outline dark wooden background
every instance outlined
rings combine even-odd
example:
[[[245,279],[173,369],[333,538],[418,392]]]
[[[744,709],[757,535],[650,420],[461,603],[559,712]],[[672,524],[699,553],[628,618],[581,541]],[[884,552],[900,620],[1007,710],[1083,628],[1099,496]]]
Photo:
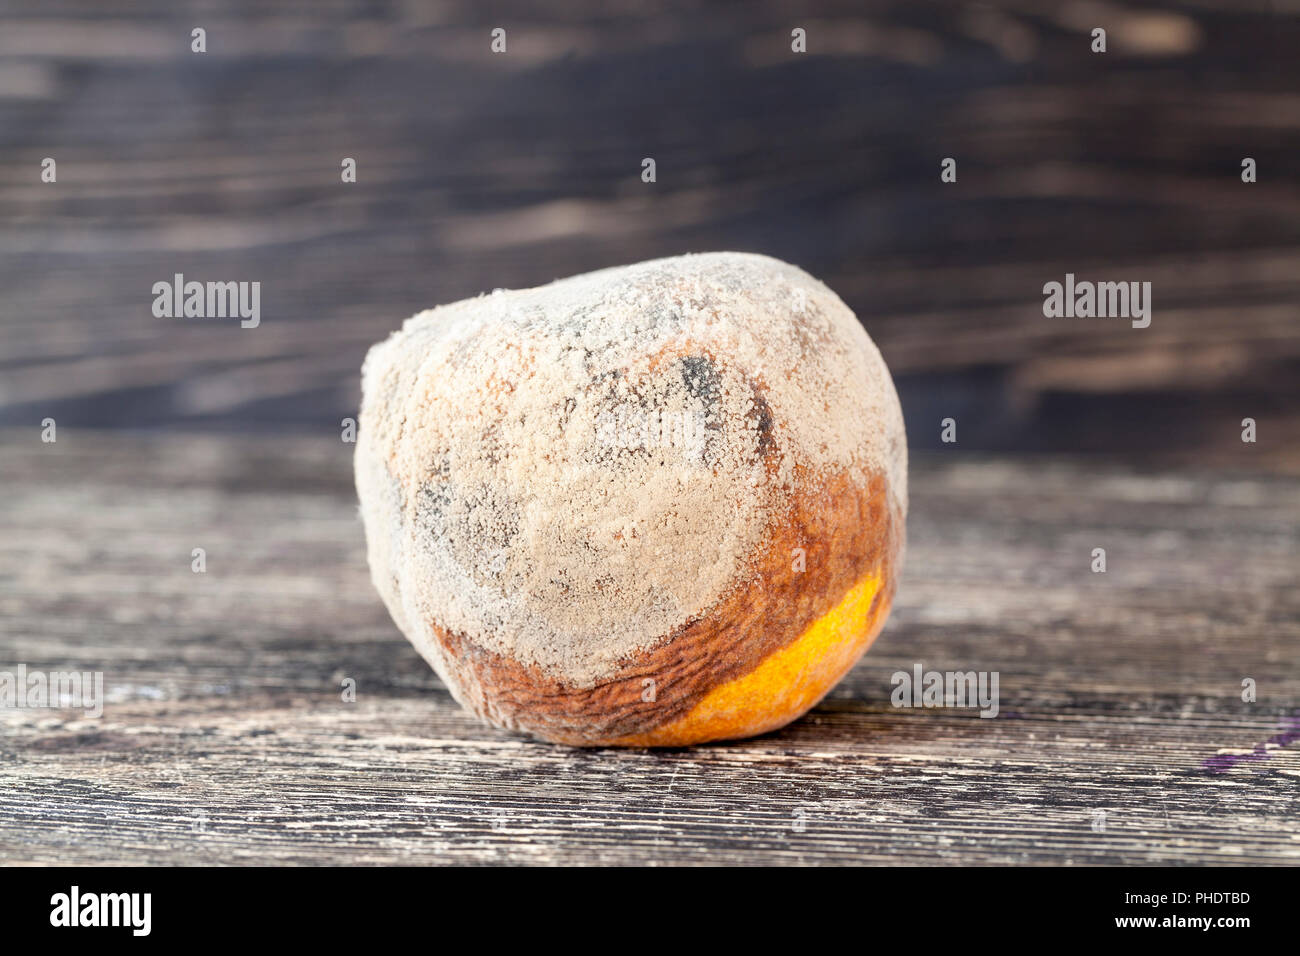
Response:
[[[98,722],[71,712],[0,711],[0,862],[721,862],[1250,863],[1300,861],[1300,612],[1294,578],[1300,562],[1300,16],[1285,3],[742,3],[520,3],[54,1],[0,4],[0,667],[104,670],[111,702]],[[655,256],[718,249],[763,251],[822,277],[861,316],[897,378],[914,451],[911,551],[893,619],[865,662],[806,720],[753,742],[664,753],[565,750],[494,732],[464,716],[389,621],[368,582],[340,418],[355,414],[364,350],[421,307]],[[920,661],[928,668],[1001,671],[1002,716],[892,709],[888,674]],[[1066,274],[1153,282],[1154,322],[1045,320],[1040,287]],[[192,279],[261,281],[263,323],[153,318],[151,285],[178,272]],[[958,445],[938,443],[940,418],[958,419]],[[1107,27],[1110,53],[1089,52],[1091,27]],[[1108,548],[1107,575],[1088,572],[1091,548]],[[1241,418],[1258,419],[1260,442],[1240,443]],[[208,574],[190,573],[191,548],[208,549]],[[338,700],[342,677],[359,680],[357,704]],[[939,162],[958,159],[958,183],[940,184]],[[358,183],[340,183],[341,158],[357,158]],[[808,54],[789,52],[793,27],[808,30]],[[207,29],[207,54],[189,52],[192,27]],[[494,26],[508,30],[505,56],[487,48]],[[1258,702],[1239,700],[1242,677],[1259,680]],[[58,420],[58,443],[39,442],[44,417]],[[1258,161],[1259,183],[1240,182],[1244,156]],[[45,156],[57,159],[58,183],[39,181]],[[657,159],[657,183],[640,181],[645,156]]]
[[[915,446],[938,445],[938,418],[957,417],[967,447],[1240,460],[1239,419],[1254,416],[1269,439],[1248,453],[1298,471],[1300,246],[1300,18],[1267,1],[1104,8],[1077,3],[642,3],[617,15],[594,1],[520,5],[318,2],[192,4],[64,2],[0,5],[0,317],[0,424],[24,425],[48,415],[69,426],[332,430],[357,404],[357,372],[366,348],[416,310],[499,287],[524,287],[590,269],[690,251],[741,249],[788,258],[826,281],[860,314],[898,378]],[[1153,282],[1155,319],[1144,332],[1114,322],[1043,320],[1041,286],[1065,274]],[[230,323],[154,319],[150,286],[178,272],[195,279],[262,281],[263,327],[242,333]],[[1089,52],[1093,9],[1108,11],[1109,53]],[[790,53],[792,26],[808,30],[809,54]],[[189,53],[192,26],[208,30],[208,53]],[[490,54],[488,33],[505,26],[509,52]],[[1257,159],[1259,183],[1240,182],[1241,157]],[[958,159],[958,183],[940,184],[939,162]],[[341,158],[358,160],[359,182],[340,183]],[[44,156],[58,161],[58,184],[39,182]],[[644,156],[657,159],[658,182],[640,182]]]

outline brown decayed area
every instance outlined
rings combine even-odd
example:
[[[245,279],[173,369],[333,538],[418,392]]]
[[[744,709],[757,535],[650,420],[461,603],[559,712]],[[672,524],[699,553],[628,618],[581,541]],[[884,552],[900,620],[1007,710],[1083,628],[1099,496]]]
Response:
[[[807,475],[800,473],[791,509],[771,527],[749,583],[736,588],[705,616],[683,627],[672,638],[624,666],[616,678],[587,689],[574,688],[430,624],[461,686],[458,698],[477,713],[507,727],[528,731],[560,743],[598,745],[664,725],[683,715],[712,689],[750,671],[771,653],[797,640],[811,622],[828,612],[866,573],[879,573],[883,583],[873,605],[892,600],[903,549],[903,521],[882,475],[873,475],[865,486],[845,472],[814,486]],[[806,571],[793,571],[794,548],[806,550]],[[644,678],[655,680],[656,700],[642,701]]]

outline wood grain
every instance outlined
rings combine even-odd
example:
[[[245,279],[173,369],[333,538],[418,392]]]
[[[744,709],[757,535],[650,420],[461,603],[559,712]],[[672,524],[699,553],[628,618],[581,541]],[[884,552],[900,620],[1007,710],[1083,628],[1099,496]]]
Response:
[[[914,460],[908,556],[892,619],[862,664],[805,720],[754,741],[673,751],[573,750],[491,730],[461,711],[390,622],[368,580],[350,472],[351,446],[333,438],[105,434],[61,429],[51,445],[33,429],[0,433],[0,668],[102,670],[109,702],[97,721],[74,711],[0,710],[0,863],[964,863],[1300,863],[1300,745],[1264,743],[1300,728],[1299,480],[1277,476],[1138,470],[1124,464],[983,456],[954,449]],[[893,708],[890,675],[920,662],[927,670],[998,670],[1001,714],[982,720],[973,710]],[[1220,768],[1206,761],[1259,748],[1255,758]],[[1090,573],[1091,548],[1107,548],[1108,572]],[[1258,680],[1258,702],[1240,701],[1242,678]],[[193,547],[207,549],[207,573],[190,571]],[[356,703],[340,700],[343,678],[357,680]]]
[[[0,572],[0,668],[103,671],[109,702],[99,720],[71,711],[0,710],[0,863],[732,863],[1263,864],[1300,862],[1300,339],[1299,16],[1268,0],[1139,4],[818,0],[727,5],[653,0],[616,13],[589,0],[560,0],[528,12],[499,4],[274,0],[229,11],[147,0],[0,7],[0,427]],[[493,731],[460,710],[388,619],[368,580],[341,418],[355,415],[362,355],[409,314],[437,303],[657,256],[722,248],[771,253],[824,279],[861,316],[897,378],[914,448],[909,551],[892,618],[868,656],[807,719],[755,741],[675,751],[572,750]],[[1151,328],[1044,319],[1041,286],[1065,275],[1153,282]],[[151,285],[179,271],[194,279],[263,282],[262,325],[153,318]],[[891,706],[892,673],[924,668],[999,673],[1001,714]],[[1097,16],[1109,30],[1111,53],[1087,52]],[[956,417],[960,443],[940,445],[938,420]],[[508,55],[488,52],[491,27],[508,28]],[[939,160],[958,158],[958,183],[939,183]],[[808,54],[790,54],[791,27],[808,29]],[[207,28],[209,53],[189,53],[190,29]],[[1240,442],[1241,418],[1258,419],[1259,443]],[[340,183],[342,157],[358,159],[358,183]],[[1257,159],[1259,182],[1240,182],[1242,157]],[[40,442],[42,418],[58,419],[58,442]],[[644,156],[657,158],[658,182],[639,181]],[[45,156],[58,160],[58,183],[39,181]],[[1089,571],[1094,547],[1107,549],[1107,573]],[[190,572],[194,547],[207,549],[207,573]],[[1258,701],[1240,700],[1246,677],[1258,681]],[[342,702],[343,679],[357,680],[357,702]]]
[[[914,444],[938,449],[938,419],[956,416],[968,448],[1124,454],[1164,464],[1300,470],[1300,187],[1294,158],[1300,154],[1300,18],[1288,4],[1252,2],[1132,4],[820,0],[812,4],[648,2],[614,13],[591,0],[485,7],[469,0],[440,3],[264,2],[229,12],[152,0],[113,5],[67,0],[0,11],[0,425],[23,426],[50,415],[70,426],[332,431],[357,405],[357,371],[366,348],[415,311],[499,287],[525,287],[591,269],[691,251],[744,249],[793,261],[828,282],[863,319],[898,378]],[[1043,318],[1041,287],[1070,271],[1087,278],[1152,281],[1155,313],[1150,330]],[[218,322],[154,319],[150,287],[179,271],[193,279],[262,281],[264,323],[253,331]],[[1266,439],[1241,458],[1241,418],[1255,417]],[[1089,34],[1099,17],[1109,29],[1110,53],[1091,54]],[[489,52],[489,29],[508,29],[508,53]],[[958,183],[939,183],[939,161],[958,159]],[[191,28],[208,30],[208,53],[189,53]],[[358,183],[340,183],[342,157],[358,159]],[[808,54],[789,51],[793,26],[808,30]],[[39,180],[44,156],[58,159],[58,183]],[[1240,182],[1242,157],[1258,161],[1259,182]],[[644,156],[657,159],[657,183],[640,182]]]

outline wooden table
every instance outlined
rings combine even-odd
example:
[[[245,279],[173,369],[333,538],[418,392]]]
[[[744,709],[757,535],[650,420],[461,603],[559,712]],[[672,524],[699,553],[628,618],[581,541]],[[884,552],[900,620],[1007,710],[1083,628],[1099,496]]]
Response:
[[[103,672],[107,702],[100,720],[75,711],[0,710],[0,862],[49,863],[1190,863],[1300,863],[1300,592],[1294,587],[1300,537],[1300,480],[1243,473],[1142,471],[1114,463],[930,453],[913,461],[909,555],[895,611],[878,643],[844,682],[804,720],[758,740],[671,751],[571,750],[492,730],[463,713],[389,620],[368,580],[350,468],[352,446],[333,438],[148,436],[63,430],[51,445],[34,428],[0,433],[0,666]],[[891,674],[919,663],[926,669],[999,672],[1000,715],[984,720],[971,710],[893,708]],[[1092,548],[1107,549],[1107,573],[1090,571]],[[1258,701],[1241,701],[1241,680],[1258,681]],[[191,571],[191,550],[206,549],[206,573]],[[341,681],[356,679],[356,702],[342,701]]]
[[[905,0],[716,3],[652,0],[615,12],[596,0],[544,4],[272,2],[190,11],[165,0],[65,0],[0,9],[0,430],[0,668],[102,671],[110,699],[100,720],[69,711],[0,711],[0,863],[780,862],[1235,863],[1300,862],[1300,561],[1300,200],[1295,159],[1300,153],[1300,16],[1268,0],[1095,4]],[[892,620],[860,666],[808,718],[764,739],[671,752],[574,751],[496,732],[463,714],[388,619],[368,579],[341,418],[356,414],[361,357],[409,314],[440,302],[659,256],[727,248],[777,255],[824,279],[863,320],[896,377],[914,454],[909,561]],[[1043,318],[1041,287],[1065,276],[1153,282],[1151,328]],[[154,318],[151,286],[180,272],[192,280],[262,282],[262,324]],[[998,672],[1001,714],[891,706],[892,673],[924,669]],[[1110,33],[1105,56],[1089,51],[1098,16]],[[957,418],[959,444],[941,444],[939,421]],[[1258,420],[1259,443],[1240,442],[1242,418]],[[958,159],[958,182],[939,181],[942,158]],[[495,26],[508,29],[508,54],[489,50]],[[790,50],[791,28],[807,29],[807,54]],[[39,441],[43,418],[58,420],[57,443]],[[207,53],[189,52],[194,27],[207,29]],[[1258,161],[1258,182],[1240,181],[1244,156]],[[1107,573],[1089,570],[1095,547],[1107,549]],[[357,182],[341,181],[342,158],[357,159]],[[192,549],[206,549],[207,572],[191,572]],[[658,161],[653,185],[639,178],[645,156]],[[45,157],[57,159],[57,182],[40,180]],[[1257,680],[1257,701],[1241,700],[1243,678]]]
[[[995,451],[1139,455],[1184,467],[1215,459],[1242,468],[1241,418],[1257,418],[1262,440],[1248,450],[1254,467],[1300,474],[1300,189],[1295,158],[1300,155],[1300,15],[1269,0],[1135,4],[857,0],[646,1],[614,12],[599,0],[512,4],[273,0],[188,14],[169,0],[63,0],[0,11],[0,425],[27,426],[49,415],[72,427],[327,431],[356,410],[356,375],[367,348],[416,311],[501,287],[522,288],[593,269],[688,252],[734,249],[782,257],[827,282],[863,320],[897,380],[914,447],[941,449],[938,420],[956,416],[964,446]],[[1086,280],[1151,281],[1153,325],[1043,319],[1041,287],[1071,272]],[[154,318],[152,286],[179,273],[194,281],[261,281],[262,324],[244,331],[227,321]],[[1109,28],[1109,53],[1090,52],[1094,16]],[[491,53],[490,30],[508,29],[508,53]],[[208,30],[207,53],[189,52],[193,27]],[[957,183],[940,182],[942,158],[958,160]],[[1242,156],[1257,160],[1258,182],[1240,181]],[[807,30],[808,53],[790,51],[793,27]],[[57,159],[57,183],[40,181],[43,158]],[[657,181],[641,182],[642,158],[657,159]],[[357,182],[342,183],[342,158],[357,160]]]

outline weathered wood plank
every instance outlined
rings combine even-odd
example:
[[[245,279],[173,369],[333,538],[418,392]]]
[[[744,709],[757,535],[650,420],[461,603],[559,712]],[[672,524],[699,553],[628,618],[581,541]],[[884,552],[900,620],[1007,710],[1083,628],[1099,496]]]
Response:
[[[1278,477],[1139,471],[1118,464],[994,459],[955,451],[914,460],[909,555],[896,610],[881,639],[851,675],[807,719],[759,740],[678,751],[576,751],[497,732],[464,715],[390,622],[368,581],[350,476],[351,446],[334,439],[111,435],[63,430],[50,446],[33,429],[0,434],[0,669],[22,661],[30,668],[103,670],[109,702],[100,720],[69,711],[0,711],[0,861],[55,863],[814,862],[1077,863],[1300,863],[1300,743],[1263,745],[1300,728],[1300,481]],[[920,662],[929,670],[998,670],[1001,714],[982,720],[971,710],[893,708],[890,675]],[[1207,760],[1258,748],[1268,754],[1219,768]],[[1107,548],[1107,574],[1088,571],[1092,547]],[[208,573],[190,572],[190,548],[207,549]],[[1258,702],[1240,701],[1241,678],[1258,680]],[[356,704],[339,699],[343,676],[358,681]]]
[[[0,425],[27,425],[49,415],[72,427],[332,428],[355,409],[356,375],[365,349],[416,310],[503,286],[517,287],[656,256],[729,248],[776,254],[826,280],[864,320],[898,377],[915,442],[937,447],[938,417],[958,416],[968,448],[1146,453],[1166,463],[1300,470],[1300,337],[1295,334],[1300,283],[1300,100],[1296,91],[1300,18],[1280,4],[1044,5],[1023,0],[982,3],[824,1],[794,9],[776,0],[734,6],[653,2],[614,15],[587,0],[488,10],[468,0],[440,3],[282,2],[201,14],[210,52],[189,54],[189,22],[162,0],[135,0],[110,14],[92,0],[0,12]],[[1043,319],[1040,288],[1063,274],[1152,281],[1156,312],[1150,330]],[[257,330],[152,317],[150,286],[181,271],[192,278],[262,281],[264,322]],[[1113,49],[1103,57],[1088,52],[1089,16],[1105,18]],[[1235,430],[1249,415],[1265,436],[1245,460]],[[937,164],[945,155],[959,159],[958,183],[940,184]],[[490,54],[488,29],[508,27],[509,53]],[[789,52],[795,22],[808,30],[808,54]],[[341,157],[358,159],[358,183],[339,182]],[[38,178],[44,156],[59,161],[57,185]],[[643,156],[657,158],[658,182],[639,181]],[[1257,159],[1259,182],[1240,182],[1240,160]]]

